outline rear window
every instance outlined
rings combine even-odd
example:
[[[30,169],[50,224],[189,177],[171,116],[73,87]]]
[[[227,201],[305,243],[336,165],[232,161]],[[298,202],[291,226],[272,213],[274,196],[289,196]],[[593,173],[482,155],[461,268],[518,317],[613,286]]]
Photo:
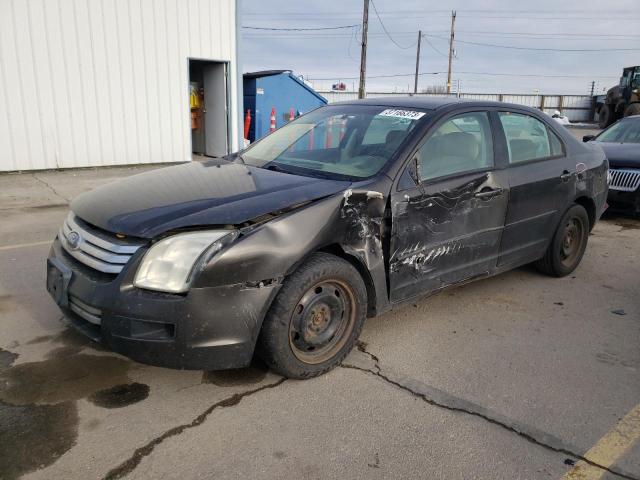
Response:
[[[508,112],[500,112],[499,116],[505,135],[507,144],[510,163],[516,163],[562,155],[563,152],[562,143],[558,137],[551,131],[547,127],[543,122],[530,115]]]

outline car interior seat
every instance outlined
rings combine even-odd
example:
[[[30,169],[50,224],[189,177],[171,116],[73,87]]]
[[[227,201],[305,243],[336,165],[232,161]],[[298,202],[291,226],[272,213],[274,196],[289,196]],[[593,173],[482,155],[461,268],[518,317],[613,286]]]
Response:
[[[527,139],[511,139],[509,142],[511,157],[511,161],[514,162],[524,161],[529,159],[536,158],[537,154],[537,149],[536,144],[534,141]]]
[[[431,138],[427,143],[421,153],[420,159],[421,167],[421,174],[423,178],[433,178],[437,176],[441,176],[460,171],[481,168],[484,164],[480,144],[473,134],[465,132],[452,132],[443,135]]]

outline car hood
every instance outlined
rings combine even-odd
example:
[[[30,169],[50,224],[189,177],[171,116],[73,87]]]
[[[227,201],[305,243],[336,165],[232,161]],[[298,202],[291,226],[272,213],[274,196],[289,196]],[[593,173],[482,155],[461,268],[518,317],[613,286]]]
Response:
[[[597,142],[603,149],[609,161],[610,166],[614,168],[640,168],[640,144],[636,143],[617,143]]]
[[[337,193],[349,187],[349,182],[320,179],[282,173],[217,159],[204,163],[197,162],[154,170],[124,179],[99,187],[76,198],[71,205],[71,210],[84,221],[110,232],[145,238],[151,238],[167,231],[183,228],[216,225],[238,225],[266,214]]]

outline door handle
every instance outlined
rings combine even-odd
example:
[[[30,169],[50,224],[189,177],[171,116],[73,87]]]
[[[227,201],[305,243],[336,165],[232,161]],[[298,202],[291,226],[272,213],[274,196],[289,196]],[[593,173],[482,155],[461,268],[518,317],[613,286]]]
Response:
[[[570,180],[573,175],[573,174],[568,171],[569,170],[564,170],[561,176],[560,177],[561,181],[566,182]]]
[[[494,188],[496,189],[489,188],[485,188],[473,194],[475,197],[480,199],[485,200],[491,199],[502,194],[504,190],[501,188]]]

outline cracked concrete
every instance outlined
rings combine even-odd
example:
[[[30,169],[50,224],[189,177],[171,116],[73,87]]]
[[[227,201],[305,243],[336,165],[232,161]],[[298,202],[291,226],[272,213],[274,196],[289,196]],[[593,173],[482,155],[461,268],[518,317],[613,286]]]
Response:
[[[185,430],[196,427],[202,424],[213,411],[219,408],[223,408],[235,406],[241,402],[243,398],[257,393],[267,389],[274,388],[282,384],[287,380],[283,378],[275,382],[264,385],[254,389],[234,394],[210,406],[189,423],[180,425],[172,428],[152,440],[145,445],[136,449],[133,455],[116,467],[112,469],[104,476],[104,480],[115,480],[124,477],[135,469],[140,463],[143,458],[151,454],[155,448],[168,438],[182,434]]]
[[[524,425],[516,421],[461,398],[456,397],[415,380],[406,377],[400,374],[394,374],[382,369],[379,358],[367,350],[367,344],[360,340],[357,345],[357,350],[363,353],[373,362],[372,366],[357,365],[357,358],[352,355],[349,359],[356,360],[356,363],[343,362],[341,367],[352,369],[376,376],[388,383],[420,398],[428,404],[448,410],[475,416],[517,435],[525,440],[557,453],[563,454],[620,477],[630,480],[640,480],[640,476],[635,476],[629,473],[595,463],[578,453],[578,447],[564,443],[561,439],[528,425]]]
[[[63,201],[62,205],[66,205],[66,204],[70,203],[71,199],[66,197],[61,194],[51,185],[46,181],[38,176],[38,174],[34,173],[33,178],[47,187],[55,196],[59,197]]]

